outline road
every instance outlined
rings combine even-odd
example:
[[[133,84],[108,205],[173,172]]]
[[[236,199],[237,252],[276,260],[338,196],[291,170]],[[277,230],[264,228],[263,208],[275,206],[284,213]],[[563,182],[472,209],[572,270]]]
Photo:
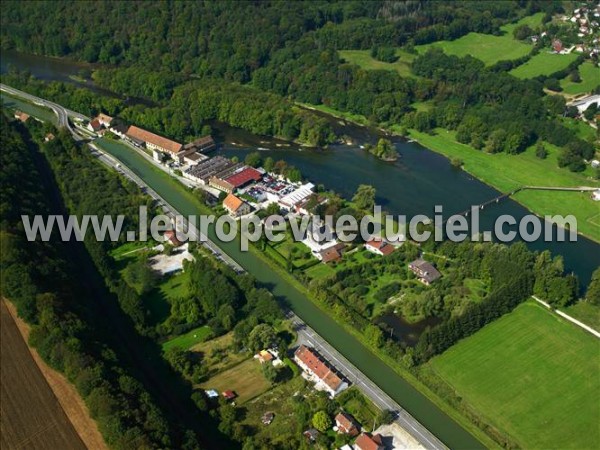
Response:
[[[428,449],[442,450],[447,448],[444,444],[397,403],[393,400],[365,375],[344,357],[331,345],[291,311],[287,311],[287,316],[291,321],[298,334],[298,343],[305,343],[313,347],[334,366],[349,381],[360,390],[380,408],[389,410],[394,413],[396,422]],[[168,215],[184,217],[178,211],[119,160],[101,150],[95,143],[89,143],[92,153],[104,164],[116,170],[134,182],[156,201]],[[68,110],[59,105],[28,94],[0,83],[0,89],[9,93],[29,100],[52,109],[64,123],[75,139],[79,141],[84,139],[68,124],[68,116],[79,118],[89,119],[82,115]],[[184,224],[189,226],[189,232],[218,258],[239,273],[245,272],[243,268],[232,258],[224,252],[213,241],[185,220]]]

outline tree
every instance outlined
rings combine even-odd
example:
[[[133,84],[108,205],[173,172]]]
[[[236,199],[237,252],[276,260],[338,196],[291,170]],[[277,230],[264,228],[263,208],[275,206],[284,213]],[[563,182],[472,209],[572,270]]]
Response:
[[[369,185],[364,185],[359,185],[355,194],[352,199],[356,206],[358,208],[362,210],[372,210],[375,204],[375,197],[376,191],[374,187]]]
[[[263,349],[268,348],[276,342],[276,334],[274,330],[270,325],[266,324],[259,324],[251,331],[249,335],[247,344],[251,351],[256,352]]]
[[[246,164],[252,167],[256,167],[260,166],[261,162],[261,157],[259,152],[252,152],[245,156],[245,164]]]
[[[544,159],[546,158],[548,153],[545,147],[542,142],[543,141],[538,141],[536,144],[535,151],[536,157],[540,159]]]
[[[363,331],[365,338],[370,345],[376,348],[383,346],[384,342],[383,334],[380,328],[376,325],[372,324],[368,324]]]
[[[585,299],[588,302],[595,305],[600,306],[600,266],[592,274],[591,280],[586,292]]]
[[[275,383],[276,379],[277,379],[278,373],[277,369],[269,362],[267,362],[261,365],[262,372],[266,380],[270,382],[271,384]]]
[[[394,419],[394,414],[391,410],[385,409],[381,411],[380,411],[376,419],[377,424],[379,425],[392,423]]]
[[[590,104],[583,114],[586,120],[591,121],[594,117],[596,114],[598,110],[598,104],[595,102]]]
[[[155,286],[157,278],[156,275],[148,265],[145,259],[139,259],[125,267],[123,274],[125,281],[140,294],[147,293]]]
[[[581,79],[579,71],[576,69],[575,69],[571,71],[569,77],[570,77],[570,81],[576,83],[580,83],[581,81]]]
[[[320,431],[324,433],[330,428],[332,427],[332,421],[327,412],[323,411],[319,411],[314,414],[312,419],[312,423],[315,428]]]
[[[526,24],[518,26],[514,29],[513,33],[513,37],[518,40],[523,40],[527,38],[533,34],[533,30],[527,25]]]
[[[267,172],[272,172],[274,168],[275,164],[275,163],[272,157],[269,156],[264,160],[263,167]]]

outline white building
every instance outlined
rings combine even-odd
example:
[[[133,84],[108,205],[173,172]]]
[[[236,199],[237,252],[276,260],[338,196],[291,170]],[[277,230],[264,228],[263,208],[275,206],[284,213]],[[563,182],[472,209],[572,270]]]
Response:
[[[310,183],[307,183],[290,193],[282,197],[279,201],[280,206],[291,211],[296,205],[304,200],[312,194],[314,189],[314,184]]]

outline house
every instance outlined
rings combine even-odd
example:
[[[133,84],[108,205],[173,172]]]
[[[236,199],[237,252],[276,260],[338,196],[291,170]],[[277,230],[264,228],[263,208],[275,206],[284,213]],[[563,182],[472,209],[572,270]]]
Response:
[[[267,363],[271,363],[272,362],[274,357],[273,356],[269,351],[265,350],[261,350],[255,357],[258,359],[261,364]]]
[[[353,417],[343,412],[336,414],[335,421],[338,433],[342,434],[346,434],[352,436],[357,436],[359,433],[359,429]]]
[[[102,126],[98,119],[94,119],[90,121],[87,126],[87,129],[93,132],[96,132],[103,128],[102,127]]]
[[[126,134],[129,127],[128,125],[118,119],[114,119],[111,123],[110,128],[109,126],[109,131],[116,135],[122,139],[126,139]]]
[[[215,149],[216,145],[212,136],[211,135],[199,138],[192,142],[184,145],[183,150],[185,151],[192,150],[193,152],[204,153],[208,152]]]
[[[126,136],[134,141],[143,142],[148,149],[153,150],[158,150],[171,155],[175,155],[180,152],[182,148],[182,144],[176,142],[143,129],[132,125],[127,129]]]
[[[305,436],[308,440],[308,441],[312,443],[316,442],[317,439],[319,435],[319,431],[314,428],[310,428],[303,432],[303,436]]]
[[[558,39],[554,39],[552,42],[552,45],[554,52],[559,53],[564,49],[562,41]]]
[[[53,140],[54,138],[55,140],[55,136],[51,133],[49,133],[44,137],[44,141],[47,142],[49,142]]]
[[[230,390],[227,390],[223,392],[222,395],[225,399],[225,400],[230,401],[234,400],[237,396],[234,391]]]
[[[183,162],[188,164],[189,165],[195,165],[208,158],[206,156],[196,152],[192,152],[194,153],[184,155],[183,158]]]
[[[325,251],[338,245],[333,230],[325,223],[320,223],[312,222],[308,228],[307,226],[306,234],[302,242],[305,245],[310,249],[313,256],[322,261],[324,256],[327,255],[327,260],[326,262],[334,260],[340,256],[335,254],[340,252],[339,251],[325,252]]]
[[[232,185],[234,189],[237,189],[243,187],[252,182],[259,182],[262,178],[262,174],[257,170],[251,167],[244,167],[244,168],[232,175],[225,179],[226,182]]]
[[[212,390],[205,390],[205,393],[209,399],[218,398],[219,396],[218,392],[216,390],[210,389]]]
[[[348,383],[339,376],[318,353],[302,344],[296,351],[293,358],[303,371],[305,377],[310,381],[315,382],[315,389],[327,392],[332,398],[336,395],[344,390],[348,387]]]
[[[265,412],[261,418],[262,423],[265,425],[270,425],[274,419],[274,413],[272,412]]]
[[[251,209],[249,205],[245,202],[236,196],[230,193],[223,202],[223,206],[228,212],[230,216],[236,218],[249,213]]]
[[[375,237],[365,243],[365,249],[375,254],[382,256],[388,255],[392,253],[396,248],[390,244],[386,241],[381,238]]]
[[[30,115],[21,111],[17,110],[14,114],[14,118],[19,120],[24,123],[25,122],[29,119]]]
[[[227,193],[230,194],[234,191],[235,186],[227,181],[217,177],[214,176],[210,178],[209,182],[209,186],[213,187],[219,190]]]
[[[600,161],[595,159],[591,161],[591,164],[590,162],[592,168],[596,168],[600,167]]]
[[[600,201],[600,189],[596,189],[598,190],[593,191],[592,195],[592,199],[595,201]]]
[[[426,285],[430,285],[434,281],[441,277],[441,274],[432,264],[420,258],[409,264],[409,268],[417,277],[422,283]]]
[[[380,434],[361,433],[354,443],[354,450],[385,450],[382,437]]]
[[[173,247],[179,247],[184,244],[177,238],[175,230],[167,230],[164,234],[165,241],[170,243]]]
[[[109,128],[113,120],[113,117],[107,115],[102,113],[100,113],[96,118],[101,125],[107,128]]]
[[[343,252],[345,249],[345,243],[336,243],[336,244],[323,250],[319,252],[315,255],[319,260],[325,263],[333,262],[334,261],[338,261],[342,258]]]

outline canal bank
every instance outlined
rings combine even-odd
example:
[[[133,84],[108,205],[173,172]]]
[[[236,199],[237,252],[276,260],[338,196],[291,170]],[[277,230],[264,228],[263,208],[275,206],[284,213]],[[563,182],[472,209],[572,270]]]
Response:
[[[317,332],[414,417],[451,448],[471,449],[484,447],[482,443],[466,430],[428,398],[414,387],[368,349],[352,334],[307,298],[302,285],[268,264],[258,255],[253,252],[241,252],[237,242],[223,243],[219,245],[262,284],[270,290],[280,303],[290,308],[312,328]],[[97,143],[106,151],[120,160],[149,185],[170,204],[185,215],[200,214],[199,203],[192,193],[128,148],[119,144],[104,140]],[[207,233],[210,239],[216,240],[214,228],[210,227]]]

